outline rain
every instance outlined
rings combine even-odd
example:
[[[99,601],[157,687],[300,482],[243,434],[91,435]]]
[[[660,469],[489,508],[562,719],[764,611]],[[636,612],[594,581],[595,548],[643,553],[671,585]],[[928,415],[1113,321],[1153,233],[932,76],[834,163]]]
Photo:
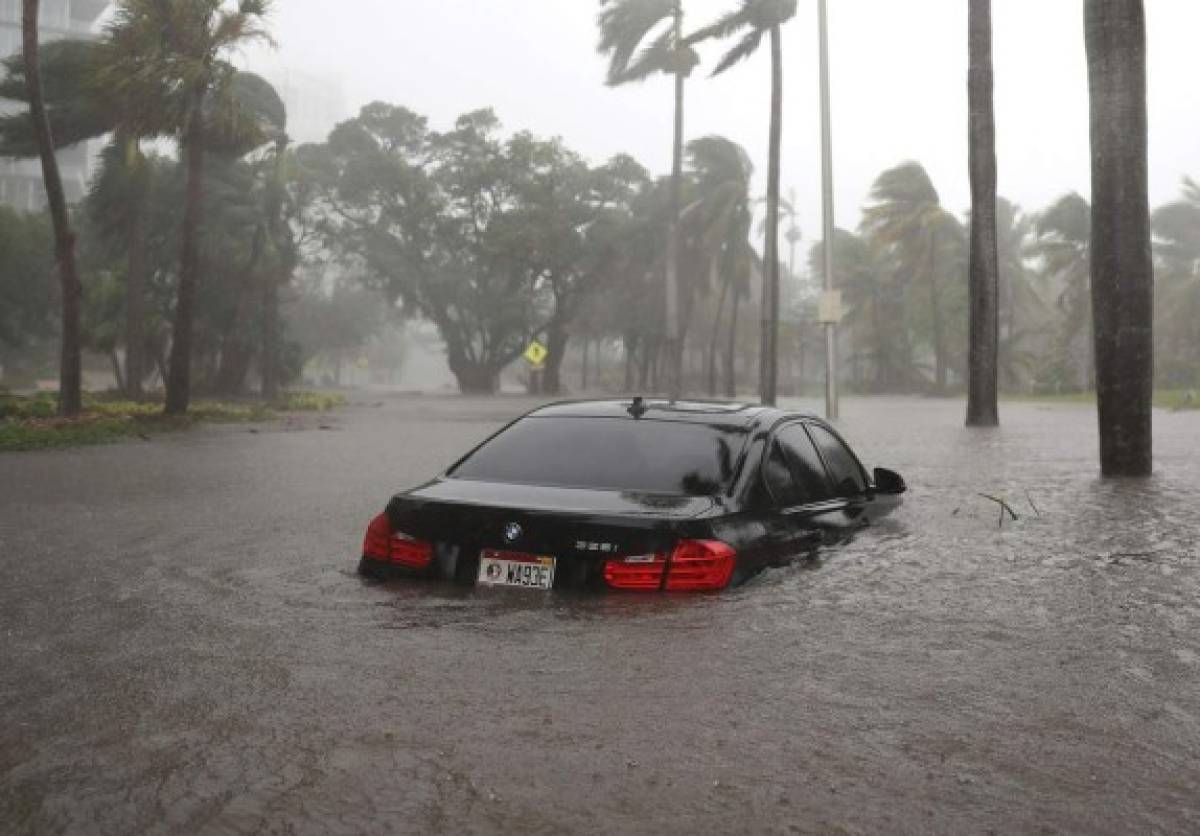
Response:
[[[8,0],[0,19],[0,832],[685,833],[1197,832],[1200,826],[1200,525],[1195,508],[1200,417],[1200,91],[1189,80],[1200,8],[1185,0],[921,0],[409,0]],[[616,402],[628,422],[675,408],[825,420],[865,464],[901,473],[908,492],[886,517],[703,593],[645,591],[566,584],[568,557],[541,553],[547,589],[511,589],[463,578],[363,573],[373,526],[392,497],[452,477],[454,465],[511,423],[551,402]],[[741,426],[729,422],[704,469],[672,461],[667,441],[632,465],[594,436],[610,500],[578,513],[702,514],[741,471]],[[574,455],[564,418],[515,467],[534,507],[536,474]],[[579,533],[591,561],[618,560],[619,543]]]

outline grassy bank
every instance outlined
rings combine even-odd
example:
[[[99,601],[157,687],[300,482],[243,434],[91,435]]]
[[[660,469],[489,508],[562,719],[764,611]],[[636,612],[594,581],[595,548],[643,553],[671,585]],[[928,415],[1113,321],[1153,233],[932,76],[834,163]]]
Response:
[[[1200,390],[1176,389],[1178,390],[1163,389],[1154,391],[1153,403],[1155,407],[1173,410],[1193,410],[1200,409]],[[1033,395],[1004,395],[1001,400],[1042,403],[1081,404],[1095,404],[1096,398],[1095,391],[1061,394]]]
[[[0,392],[0,452],[68,447],[104,443],[131,437],[147,437],[155,433],[186,429],[199,423],[244,423],[268,421],[284,413],[328,411],[345,403],[343,396],[306,392],[287,393],[279,402],[271,404],[250,401],[200,400],[194,402],[186,416],[170,417],[162,415],[162,404],[152,402],[140,403],[85,395],[83,415],[70,420],[57,417],[57,401],[55,395],[15,396]]]

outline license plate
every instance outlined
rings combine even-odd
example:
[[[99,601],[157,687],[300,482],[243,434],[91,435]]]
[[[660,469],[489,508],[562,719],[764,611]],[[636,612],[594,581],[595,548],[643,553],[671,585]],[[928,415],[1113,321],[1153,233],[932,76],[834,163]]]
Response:
[[[556,560],[552,557],[486,549],[481,553],[478,583],[487,586],[498,586],[548,590],[552,588]]]

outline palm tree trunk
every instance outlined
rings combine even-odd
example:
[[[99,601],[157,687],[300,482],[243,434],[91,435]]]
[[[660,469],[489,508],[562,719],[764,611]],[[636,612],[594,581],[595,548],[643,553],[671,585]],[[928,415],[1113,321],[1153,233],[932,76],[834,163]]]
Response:
[[[261,377],[260,393],[262,398],[270,402],[276,401],[280,394],[280,377],[279,348],[280,338],[279,287],[281,279],[275,275],[268,273],[263,284],[262,338]]]
[[[279,397],[281,385],[280,350],[281,334],[279,303],[280,285],[291,281],[299,260],[299,255],[283,212],[288,139],[282,136],[276,143],[276,155],[266,210],[267,220],[279,262],[278,273],[268,273],[264,281],[261,371],[261,395],[265,400],[274,401]]]
[[[999,422],[997,395],[998,375],[998,251],[996,221],[997,168],[993,90],[991,0],[969,0],[969,162],[972,203],[970,230],[968,388],[966,426],[997,426]]]
[[[1145,11],[1142,0],[1085,0],[1085,35],[1089,77],[1092,175],[1091,281],[1101,467],[1104,476],[1148,476],[1152,470],[1153,328],[1153,269],[1148,193]]]
[[[147,242],[145,194],[139,192],[129,210],[126,293],[125,364],[125,392],[132,400],[139,401],[143,398],[142,382],[146,375],[146,322]],[[126,138],[125,143],[127,165],[143,166],[144,162],[136,139]]]
[[[931,311],[931,323],[935,364],[935,389],[938,394],[943,394],[947,386],[947,371],[944,353],[943,330],[939,300],[939,287],[937,279],[937,259],[936,255],[937,237],[936,230],[930,230],[929,236],[928,277]]]
[[[778,241],[783,78],[782,61],[781,27],[775,24],[770,30],[771,64],[771,110],[770,114],[766,236],[764,259],[765,265],[763,300],[761,364],[762,379],[760,387],[762,403],[773,406],[777,401],[779,305],[780,286]]]
[[[717,392],[717,372],[716,365],[721,322],[729,289],[732,282],[732,273],[722,284],[707,353],[707,394],[714,397]]]
[[[234,395],[241,392],[248,372],[252,350],[251,342],[245,333],[255,295],[255,277],[262,252],[266,231],[263,223],[256,225],[249,258],[237,283],[236,298],[232,320],[226,336],[222,341],[219,366],[216,375],[216,388],[221,394]]]
[[[679,216],[682,202],[684,111],[684,74],[677,71],[674,75],[674,94],[675,98],[672,173],[670,189],[670,213],[665,270],[665,293],[667,381],[668,394],[674,400],[682,395],[682,352],[681,291],[679,278],[680,234]],[[681,3],[677,3],[674,11],[673,36],[674,45],[678,49],[683,39],[683,12]]]
[[[735,286],[733,294],[728,341],[725,359],[725,396],[729,398],[735,398],[737,394],[736,363],[737,330],[738,316],[740,305],[740,294]]]
[[[626,334],[623,341],[625,357],[625,363],[623,387],[625,393],[629,393],[633,391],[635,383],[636,355],[636,337]]]
[[[187,170],[187,192],[182,230],[180,270],[166,393],[165,414],[186,414],[190,401],[191,361],[195,296],[199,270],[199,229],[203,212],[203,175],[204,151],[202,138],[203,94],[193,96],[193,111],[184,147]]]
[[[588,389],[589,383],[589,353],[591,341],[585,334],[582,343],[581,370],[580,391],[585,393]]]
[[[42,90],[39,59],[38,24],[39,0],[23,0],[22,32],[24,69],[31,114],[40,155],[44,183],[54,229],[56,254],[62,297],[62,329],[60,358],[59,413],[65,417],[76,417],[82,410],[81,316],[80,312],[82,291],[76,260],[74,232],[71,225]]]

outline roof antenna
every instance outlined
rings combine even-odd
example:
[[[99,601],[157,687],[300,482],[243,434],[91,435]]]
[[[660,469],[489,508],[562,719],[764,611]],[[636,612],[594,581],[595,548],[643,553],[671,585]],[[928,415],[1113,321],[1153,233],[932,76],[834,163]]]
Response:
[[[635,396],[632,400],[631,404],[627,411],[630,415],[636,419],[642,417],[648,410],[644,402],[644,398],[641,396]]]

